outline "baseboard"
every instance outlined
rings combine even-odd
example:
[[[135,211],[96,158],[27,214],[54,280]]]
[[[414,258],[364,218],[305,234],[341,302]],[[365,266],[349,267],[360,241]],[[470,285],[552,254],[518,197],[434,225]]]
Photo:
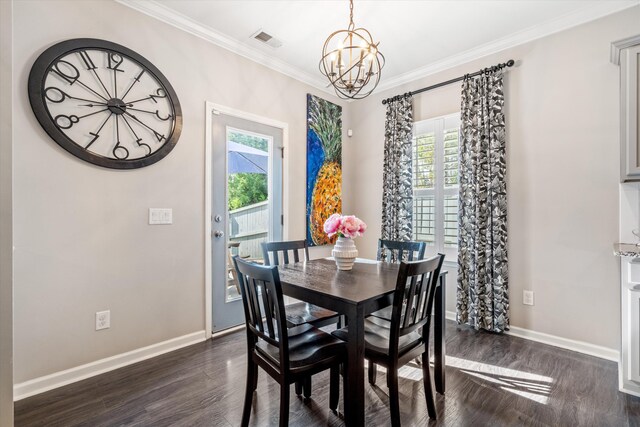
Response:
[[[241,324],[227,329],[221,330],[222,331],[212,333],[212,339],[220,338],[225,336],[243,329],[245,329],[245,324]]]
[[[637,387],[631,388],[627,385],[624,385],[619,388],[619,391],[628,394],[638,397],[640,397],[640,387]]]
[[[14,385],[14,401],[16,401],[91,377],[170,352],[206,340],[208,335],[202,330],[148,346],[92,362],[62,371],[30,380]]]
[[[612,349],[580,341],[569,339],[514,326],[510,326],[510,330],[505,332],[505,334],[530,340],[565,349],[593,356],[612,361],[618,363],[620,355],[619,351]],[[446,319],[456,321],[456,313],[447,310]]]

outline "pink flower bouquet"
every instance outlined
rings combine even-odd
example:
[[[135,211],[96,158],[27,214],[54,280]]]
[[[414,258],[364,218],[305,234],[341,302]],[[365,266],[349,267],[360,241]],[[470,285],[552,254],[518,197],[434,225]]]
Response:
[[[324,231],[330,237],[336,234],[340,237],[353,238],[363,235],[366,230],[367,226],[362,220],[353,215],[341,215],[336,213],[330,216],[324,223]]]

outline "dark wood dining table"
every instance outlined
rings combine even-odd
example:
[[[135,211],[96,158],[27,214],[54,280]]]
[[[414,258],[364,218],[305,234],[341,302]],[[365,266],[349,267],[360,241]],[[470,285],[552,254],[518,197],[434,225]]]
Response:
[[[400,264],[358,259],[350,271],[338,271],[334,260],[329,259],[319,259],[279,266],[279,272],[283,293],[290,297],[335,311],[345,316],[349,326],[348,331],[346,381],[344,393],[345,397],[345,421],[347,426],[364,426],[365,420],[364,320],[367,315],[391,304]],[[434,380],[437,392],[445,393],[445,291],[446,271],[442,271],[436,291],[434,313]]]

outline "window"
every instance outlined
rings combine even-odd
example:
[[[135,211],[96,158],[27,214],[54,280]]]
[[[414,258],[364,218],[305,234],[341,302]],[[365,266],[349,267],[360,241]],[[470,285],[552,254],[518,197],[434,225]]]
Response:
[[[458,113],[414,123],[413,164],[414,205],[413,210],[413,239],[427,243],[427,254],[433,254],[440,252],[446,254],[448,261],[454,261],[457,254],[458,218],[458,164],[460,119]]]

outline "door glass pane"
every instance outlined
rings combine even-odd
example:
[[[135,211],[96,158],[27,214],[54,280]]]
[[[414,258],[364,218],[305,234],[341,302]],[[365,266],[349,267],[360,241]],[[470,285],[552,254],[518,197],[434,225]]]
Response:
[[[257,262],[263,263],[261,243],[268,240],[269,226],[269,147],[272,137],[230,128],[227,132],[227,187],[228,221],[229,226],[227,243],[229,249],[227,291],[227,301],[240,298],[237,290],[231,257],[236,254],[245,259]]]

